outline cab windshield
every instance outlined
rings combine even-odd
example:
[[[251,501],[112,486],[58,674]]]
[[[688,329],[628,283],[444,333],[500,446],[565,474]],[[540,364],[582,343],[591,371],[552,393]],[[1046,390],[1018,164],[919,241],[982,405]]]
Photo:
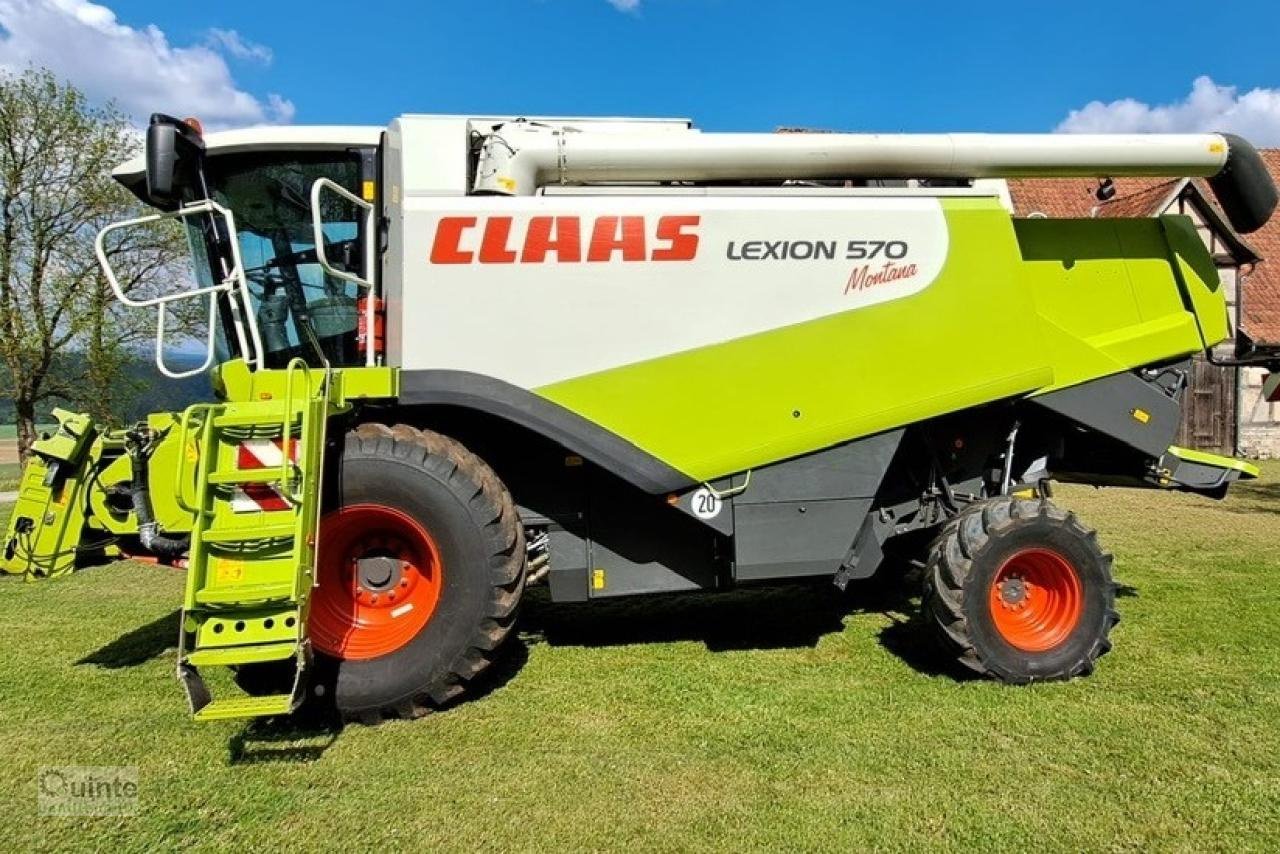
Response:
[[[316,260],[310,201],[311,186],[317,178],[329,178],[355,194],[360,192],[361,162],[359,152],[337,152],[224,155],[209,158],[206,168],[209,196],[234,214],[240,252],[251,297],[250,311],[256,318],[262,342],[265,368],[280,368],[298,356],[311,365],[349,366],[363,364],[363,354],[357,351],[358,285],[326,274]],[[331,192],[322,195],[325,257],[336,269],[359,273],[363,256],[363,219],[357,207]],[[226,335],[230,319],[225,306],[219,322],[219,362],[236,355],[235,335]],[[198,250],[203,240],[197,224],[192,224],[191,245],[198,258],[207,254]],[[199,275],[211,282],[212,270],[202,269]]]

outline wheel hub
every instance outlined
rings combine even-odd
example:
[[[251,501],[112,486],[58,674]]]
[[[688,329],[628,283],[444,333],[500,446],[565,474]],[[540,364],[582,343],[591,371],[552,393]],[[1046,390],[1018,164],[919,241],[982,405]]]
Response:
[[[355,559],[359,587],[369,591],[382,591],[396,586],[400,579],[404,562],[390,556],[381,555]]]
[[[1001,603],[1004,607],[1017,610],[1025,606],[1025,602],[1030,592],[1024,580],[1019,575],[1013,575],[998,585]]]

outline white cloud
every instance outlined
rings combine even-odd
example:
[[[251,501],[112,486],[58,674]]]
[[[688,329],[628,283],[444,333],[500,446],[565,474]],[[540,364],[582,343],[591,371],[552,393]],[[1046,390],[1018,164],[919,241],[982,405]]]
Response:
[[[642,0],[606,0],[616,9],[623,12],[633,12],[638,10]]]
[[[252,61],[266,65],[271,63],[273,56],[271,49],[264,45],[247,40],[234,30],[211,28],[208,32],[208,37],[207,41],[210,46],[220,50],[237,59]]]
[[[164,32],[152,24],[140,29],[122,25],[109,7],[84,0],[0,0],[0,67],[18,71],[30,65],[44,66],[98,100],[112,99],[137,120],[142,121],[152,112],[166,112],[180,116],[195,115],[209,128],[290,122],[296,112],[293,103],[274,93],[262,99],[238,87],[222,55],[207,44],[171,46]],[[266,48],[245,41],[232,31],[210,31],[220,49],[236,57],[238,48],[260,61]]]
[[[1094,101],[1077,110],[1072,110],[1056,129],[1061,132],[1090,133],[1135,132],[1160,132],[1165,133],[1219,131],[1237,133],[1257,145],[1280,145],[1280,88],[1257,88],[1241,93],[1237,87],[1216,84],[1208,75],[1195,79],[1187,98],[1173,103],[1154,105],[1128,98],[1105,103]]]

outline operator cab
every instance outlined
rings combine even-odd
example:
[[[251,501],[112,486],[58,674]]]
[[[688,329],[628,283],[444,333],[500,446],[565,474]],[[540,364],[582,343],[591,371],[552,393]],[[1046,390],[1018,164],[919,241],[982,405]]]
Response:
[[[148,129],[147,154],[117,168],[114,176],[144,202],[165,212],[118,225],[181,220],[191,254],[196,279],[187,291],[160,297],[161,328],[167,306],[178,299],[208,294],[210,319],[208,358],[203,366],[239,357],[257,368],[282,368],[298,357],[313,367],[348,367],[378,363],[373,340],[365,342],[363,330],[374,328],[376,263],[374,227],[380,129],[359,127],[263,128],[203,135],[195,122],[155,114]],[[166,371],[157,341],[157,362]]]

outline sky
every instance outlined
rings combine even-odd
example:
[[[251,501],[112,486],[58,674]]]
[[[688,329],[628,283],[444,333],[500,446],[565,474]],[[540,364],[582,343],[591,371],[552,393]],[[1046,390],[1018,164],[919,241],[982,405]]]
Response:
[[[111,99],[140,122],[152,111],[198,116],[211,128],[275,123],[382,124],[405,112],[687,117],[706,130],[765,130],[794,126],[860,131],[1233,131],[1261,145],[1280,146],[1280,2],[1101,2],[909,2],[687,0],[435,0],[146,2],[140,0],[0,0],[0,65],[14,70],[33,64],[48,67],[99,100]]]

